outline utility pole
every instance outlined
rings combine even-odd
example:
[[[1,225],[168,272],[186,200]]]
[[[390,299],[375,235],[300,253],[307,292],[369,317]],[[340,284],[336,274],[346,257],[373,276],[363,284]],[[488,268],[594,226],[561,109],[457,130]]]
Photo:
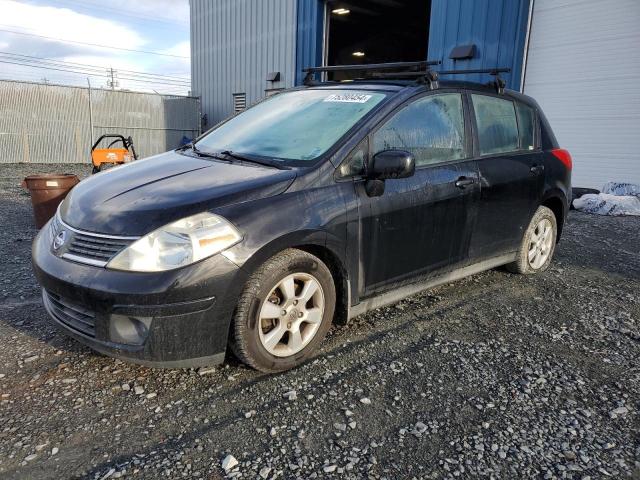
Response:
[[[111,88],[111,90],[115,90],[115,88],[119,86],[119,83],[117,79],[117,71],[110,67],[110,68],[106,70],[107,76],[108,77],[107,86],[109,88]]]
[[[43,76],[42,81],[44,84],[49,84],[49,80],[45,77],[44,78]]]

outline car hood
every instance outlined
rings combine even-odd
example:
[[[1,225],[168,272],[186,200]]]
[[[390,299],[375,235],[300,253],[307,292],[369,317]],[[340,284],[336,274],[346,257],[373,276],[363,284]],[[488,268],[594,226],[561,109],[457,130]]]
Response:
[[[268,197],[284,192],[296,176],[295,170],[282,170],[250,164],[231,163],[205,158],[198,158],[176,152],[169,152],[114,168],[85,179],[73,188],[62,205],[60,213],[64,222],[77,229],[104,234],[133,236],[145,234],[168,223],[193,214],[225,205]]]

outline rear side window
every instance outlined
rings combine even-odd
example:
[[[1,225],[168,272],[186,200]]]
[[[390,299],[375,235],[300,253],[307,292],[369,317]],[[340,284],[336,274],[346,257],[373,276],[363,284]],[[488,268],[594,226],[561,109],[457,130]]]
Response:
[[[407,151],[413,154],[417,167],[421,166],[465,158],[464,141],[464,120],[462,108],[462,98],[460,94],[439,94],[426,96],[415,101],[398,112],[379,129],[373,136],[373,152],[377,153],[381,151],[394,149]]]
[[[480,154],[483,155],[510,152],[515,151],[519,149],[519,142],[518,127],[514,103],[510,100],[490,96],[471,94],[472,98],[478,134]]]
[[[519,131],[520,149],[525,150],[534,150],[535,112],[531,107],[519,102],[515,102]]]

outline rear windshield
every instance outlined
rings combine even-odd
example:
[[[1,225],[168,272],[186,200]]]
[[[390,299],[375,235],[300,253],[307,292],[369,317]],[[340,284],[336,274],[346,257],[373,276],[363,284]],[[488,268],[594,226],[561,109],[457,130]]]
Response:
[[[351,90],[300,90],[278,94],[239,114],[201,138],[196,144],[199,150],[212,153],[228,150],[240,154],[260,156],[283,161],[312,161],[326,152],[353,126],[385,98],[386,94],[378,92]]]

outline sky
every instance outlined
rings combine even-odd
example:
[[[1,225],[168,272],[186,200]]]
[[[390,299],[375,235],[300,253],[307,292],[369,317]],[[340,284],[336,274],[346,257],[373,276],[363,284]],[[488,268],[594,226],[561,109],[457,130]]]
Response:
[[[107,70],[112,67],[117,73],[118,88],[142,91],[155,91],[159,93],[188,94],[190,73],[189,26],[189,5],[187,0],[0,0],[0,78],[7,79],[87,86],[87,76],[94,88],[109,88]]]

